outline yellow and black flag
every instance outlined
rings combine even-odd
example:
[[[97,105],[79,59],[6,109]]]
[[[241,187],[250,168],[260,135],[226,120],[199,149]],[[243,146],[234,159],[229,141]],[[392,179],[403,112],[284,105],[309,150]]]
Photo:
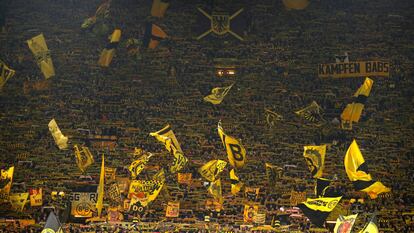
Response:
[[[217,87],[212,89],[210,95],[204,97],[204,101],[209,102],[215,105],[217,105],[221,103],[230,90],[234,84],[234,83],[229,86],[225,87]]]
[[[47,79],[55,75],[55,72],[50,52],[45,41],[45,38],[43,34],[34,37],[26,41],[29,47],[30,51],[31,50],[35,57],[35,59],[42,72],[46,79]]]
[[[79,168],[82,172],[85,172],[87,168],[88,167],[92,164],[94,163],[94,159],[88,147],[81,146],[82,150],[81,152],[76,144],[75,146],[74,144],[74,149],[76,160],[76,162]]]
[[[243,185],[243,184],[244,183],[240,182],[239,177],[236,176],[234,169],[233,168],[230,172],[231,191],[232,194],[235,195],[240,191]]]
[[[29,193],[14,193],[10,195],[10,202],[13,210],[15,211],[22,212],[26,204],[29,197]]]
[[[364,106],[369,95],[371,91],[373,83],[374,83],[373,80],[367,77],[364,82],[357,91],[354,95],[354,99],[352,103],[347,105],[341,115],[341,124],[342,128],[348,129],[352,129],[352,122],[358,122],[362,113]]]
[[[42,206],[43,202],[42,188],[31,188],[33,189],[29,189],[30,199],[30,204],[32,207],[37,206]]]
[[[371,199],[375,199],[381,193],[390,192],[391,190],[378,181],[374,181],[369,173],[368,166],[364,159],[360,150],[355,140],[354,139],[347,151],[344,159],[344,163],[345,169],[349,179],[353,182],[354,187],[358,190],[365,192],[369,195]]]
[[[153,0],[153,3],[151,9],[151,16],[157,17],[161,18],[165,16],[164,15],[166,11],[169,6],[170,2],[169,0]]]
[[[152,155],[153,154],[146,155],[148,154],[143,154],[141,157],[131,163],[131,164],[128,168],[131,174],[131,178],[134,179],[140,174],[145,167],[149,160]]]
[[[0,184],[0,203],[9,201],[9,195],[12,184],[14,171],[14,166],[13,166],[6,170],[1,169]]]
[[[287,9],[302,10],[306,8],[309,4],[309,0],[282,0],[283,2],[283,3]]]
[[[182,151],[182,150],[174,133],[170,125],[168,123],[164,128],[156,132],[154,132],[150,133],[150,136],[153,136],[159,141],[165,145],[167,150],[170,152],[172,152],[172,150],[170,146],[168,146],[172,144],[178,151]],[[171,144],[167,144],[167,140],[170,138],[171,140]]]
[[[221,125],[221,121],[218,124],[218,133],[222,141],[224,147],[227,153],[229,161],[232,166],[236,168],[241,168],[245,165],[246,161],[246,151],[243,145],[238,140],[233,137],[226,134],[223,129]]]
[[[379,231],[378,227],[376,223],[375,217],[374,215],[371,219],[364,227],[361,231],[358,232],[360,233],[379,233]]]
[[[328,195],[327,191],[328,191],[331,180],[323,178],[318,178],[316,179],[315,192],[315,196],[318,197],[333,197],[329,195]]]
[[[115,51],[118,46],[121,36],[121,30],[119,29],[115,29],[111,35],[109,39],[110,39],[110,43],[108,43],[102,52],[99,59],[98,64],[103,67],[108,67],[110,64],[112,60],[115,53]]]
[[[283,116],[279,114],[268,109],[265,109],[265,113],[266,121],[270,129],[276,125],[276,122],[283,120]]]
[[[104,156],[102,153],[102,158],[100,176],[99,183],[97,191],[98,195],[96,206],[98,216],[96,217],[100,218],[101,216],[102,211],[103,207],[104,192],[105,180],[105,167]]]
[[[179,150],[173,145],[169,146],[172,150],[172,154],[174,157],[173,164],[174,165],[170,166],[170,172],[172,173],[176,173],[180,171],[180,170],[184,168],[188,161],[188,159],[184,156],[183,152]],[[172,139],[169,138],[167,141],[167,144],[171,144],[172,140]]]
[[[222,172],[227,164],[227,162],[222,160],[211,160],[205,164],[198,170],[201,175],[206,179],[211,182],[215,180],[216,180],[217,176]]]
[[[296,114],[307,121],[307,122],[316,126],[320,126],[324,124],[325,121],[322,115],[323,109],[318,105],[316,101],[313,101],[310,105],[306,107],[295,112],[295,114]]]
[[[6,83],[10,78],[14,76],[15,72],[16,71],[12,69],[7,66],[4,62],[0,60],[0,91]]]
[[[322,227],[326,219],[330,213],[336,206],[339,202],[342,197],[324,197],[320,198],[316,198],[316,199],[309,198],[304,202],[298,205],[298,206],[309,219],[313,224],[319,227]]]
[[[147,48],[154,49],[159,45],[160,41],[161,41],[167,38],[167,34],[158,26],[152,23],[148,22],[147,21],[145,28],[145,30],[143,40],[143,44],[144,48]]]
[[[320,146],[304,146],[304,153],[303,155],[305,159],[309,169],[311,173],[314,178],[318,178],[322,177],[323,172],[324,168],[325,157],[326,149],[326,145],[322,145]]]

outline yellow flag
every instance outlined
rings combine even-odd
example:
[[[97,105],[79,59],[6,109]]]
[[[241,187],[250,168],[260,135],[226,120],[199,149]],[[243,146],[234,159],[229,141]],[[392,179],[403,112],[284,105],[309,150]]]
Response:
[[[74,145],[74,149],[76,160],[76,162],[79,168],[82,172],[86,172],[85,171],[90,165],[94,163],[94,160],[92,155],[90,151],[87,147],[82,146],[82,151],[80,151],[77,145]]]
[[[42,206],[43,202],[42,195],[42,188],[32,188],[34,189],[29,189],[30,199],[30,204],[32,207],[35,206]]]
[[[9,195],[13,179],[14,167],[15,166],[13,166],[6,170],[1,169],[0,186],[0,203],[3,202],[8,202],[9,200]]]
[[[119,29],[115,29],[110,37],[110,43],[108,44],[107,45],[102,52],[99,59],[98,64],[103,67],[108,67],[111,62],[113,57],[115,53],[115,51],[119,43],[121,36],[121,30]]]
[[[166,125],[163,129],[159,130],[160,131],[150,133],[150,136],[153,136],[159,141],[165,145],[167,150],[171,152],[171,150],[170,146],[167,147],[166,141],[167,141],[169,137],[172,141],[171,143],[173,144],[178,151],[182,151],[182,150],[174,133],[170,125]]]
[[[176,173],[182,169],[187,164],[188,160],[183,154],[183,152],[178,150],[174,145],[170,145],[169,147],[171,148],[174,159],[173,164],[174,165],[170,166],[170,172],[172,173]],[[169,144],[173,141],[169,138],[167,141],[167,144]]]
[[[15,72],[14,70],[9,68],[4,62],[0,60],[0,90],[2,89],[5,84],[10,78],[14,76]]]
[[[218,133],[222,141],[223,145],[226,150],[230,164],[234,167],[237,168],[242,168],[244,165],[246,161],[246,151],[243,145],[236,139],[231,136],[227,135],[224,131],[221,125],[221,121],[218,124]]]
[[[361,233],[379,233],[379,230],[376,224],[372,219],[361,231],[358,232]]]
[[[334,232],[337,233],[350,233],[352,229],[358,214],[353,214],[355,215],[344,216],[340,215],[336,221],[336,224],[334,228]]]
[[[16,211],[22,212],[29,196],[29,193],[14,193],[10,195],[10,202],[12,206],[12,209]]]
[[[96,204],[96,205],[98,216],[99,219],[101,216],[103,206],[104,190],[105,171],[104,158],[104,154],[102,154],[102,159],[100,175],[99,183],[98,188],[98,198]]]
[[[364,82],[357,91],[354,95],[354,99],[352,103],[347,105],[341,115],[342,124],[342,128],[347,128],[345,124],[349,124],[348,128],[352,128],[352,122],[359,122],[360,117],[361,115],[368,96],[369,96],[373,84],[373,80],[367,77]]]
[[[149,159],[152,155],[153,154],[147,155],[148,154],[143,154],[140,158],[132,162],[130,166],[128,168],[131,173],[131,177],[132,179],[136,179],[136,178],[142,171],[145,167]]]
[[[353,182],[355,189],[365,192],[369,195],[371,199],[377,198],[378,194],[392,191],[388,187],[384,186],[381,182],[377,181],[377,182],[373,181],[371,176],[368,170],[368,166],[364,159],[360,150],[355,140],[353,140],[346,153],[344,160],[345,169],[349,179]]]
[[[54,118],[49,122],[48,126],[49,130],[51,133],[53,137],[55,142],[59,149],[64,150],[62,149],[67,149],[68,146],[67,145],[68,138],[63,135],[58,126]]]
[[[151,10],[151,15],[155,17],[160,17],[158,18],[164,17],[164,15],[169,5],[169,1],[167,0],[153,0],[153,2]]]
[[[222,172],[227,164],[228,163],[222,160],[211,160],[205,164],[198,170],[201,175],[206,179],[211,182],[215,180],[217,178],[218,174]]]
[[[129,192],[129,196],[134,198],[138,200],[143,207],[147,206],[148,204],[156,199],[162,189],[165,182],[165,180],[161,181],[157,180],[135,180],[131,182]]]
[[[215,105],[217,105],[221,103],[226,95],[227,95],[231,88],[234,84],[229,85],[231,86],[223,87],[219,87],[213,88],[210,95],[204,97],[204,101],[209,102]]]
[[[309,169],[311,173],[314,178],[318,178],[322,177],[323,172],[324,168],[324,164],[326,151],[326,145],[322,145],[320,146],[304,146],[304,151],[303,155],[305,159]]]
[[[219,179],[216,180],[210,183],[210,185],[208,189],[209,193],[215,198],[215,200],[222,204],[223,202],[222,191],[221,184],[221,180]]]
[[[231,193],[234,195],[236,195],[241,189],[243,185],[243,183],[239,181],[239,179],[236,175],[234,170],[233,168],[230,172],[231,189]]]
[[[41,34],[39,35],[34,37],[26,41],[30,49],[34,55],[37,63],[46,79],[47,79],[55,75],[55,73],[53,63],[51,58],[50,51],[47,46],[45,40],[44,36],[45,35]]]

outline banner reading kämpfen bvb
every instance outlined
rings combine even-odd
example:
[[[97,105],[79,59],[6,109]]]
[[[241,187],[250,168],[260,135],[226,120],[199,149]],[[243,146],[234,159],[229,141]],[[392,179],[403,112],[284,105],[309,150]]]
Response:
[[[361,77],[372,76],[382,76],[389,77],[390,67],[390,63],[387,61],[357,61],[355,62],[336,63],[322,64],[318,64],[318,77],[323,78],[331,77],[336,78]]]

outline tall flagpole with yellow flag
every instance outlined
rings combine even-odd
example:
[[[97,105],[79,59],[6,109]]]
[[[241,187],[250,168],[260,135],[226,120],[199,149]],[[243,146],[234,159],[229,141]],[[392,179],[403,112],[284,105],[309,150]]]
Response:
[[[102,162],[101,167],[99,184],[98,189],[98,199],[96,205],[97,210],[98,214],[98,218],[102,217],[101,216],[103,206],[104,190],[104,183],[105,171],[104,158],[104,154],[102,154]]]

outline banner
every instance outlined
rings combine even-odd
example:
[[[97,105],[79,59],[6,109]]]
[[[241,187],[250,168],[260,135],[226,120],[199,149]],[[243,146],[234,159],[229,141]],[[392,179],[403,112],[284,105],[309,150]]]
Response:
[[[9,200],[9,195],[12,184],[13,179],[14,167],[15,166],[13,166],[6,170],[2,169],[1,168],[0,187],[0,203],[3,202],[8,202]]]
[[[30,204],[32,207],[37,206],[42,206],[43,202],[42,195],[42,188],[31,188],[33,189],[29,189],[30,199]]]
[[[118,184],[116,181],[110,182],[112,183],[107,184],[105,192],[107,199],[111,200],[113,202],[117,203],[117,204],[121,203],[121,193],[119,189]]]
[[[260,189],[260,188],[245,187],[245,196],[248,200],[252,200],[253,201],[257,199],[259,195]]]
[[[166,210],[166,217],[178,217],[179,215],[179,211],[180,203],[178,202],[168,202],[168,204]]]
[[[349,180],[353,182],[354,187],[358,190],[365,192],[369,195],[371,199],[375,199],[381,193],[389,192],[392,190],[381,183],[382,182],[372,180],[370,173],[369,175],[368,165],[365,161],[359,148],[355,140],[353,140],[346,153],[344,160],[345,169]]]
[[[322,177],[324,168],[325,157],[326,151],[326,145],[323,145],[319,146],[304,146],[304,151],[303,155],[305,159],[309,169],[311,173],[314,178],[318,178]]]
[[[246,151],[243,145],[235,138],[226,134],[223,129],[221,125],[221,121],[218,124],[218,133],[222,141],[224,148],[226,151],[228,156],[229,162],[233,167],[237,168],[241,168],[245,165],[246,161]]]
[[[136,197],[143,207],[146,207],[151,201],[155,200],[162,188],[164,184],[164,182],[153,180],[145,181],[147,180],[135,180],[131,182],[129,191],[129,195],[132,201],[132,196]]]
[[[265,224],[266,218],[266,213],[258,213],[254,214],[253,218],[253,222],[257,224],[263,224],[261,225]]]
[[[341,63],[319,64],[318,67],[318,76],[321,78],[325,78],[329,77],[338,78],[359,77],[380,76],[389,77],[390,67],[390,63],[387,61],[362,61],[358,62],[347,62]]]
[[[9,68],[4,62],[0,60],[0,91],[6,83],[10,78],[14,76],[15,72],[15,70]]]
[[[56,144],[60,150],[67,149],[67,147],[68,137],[65,137],[60,130],[54,118],[48,124],[48,126],[49,130],[53,137]]]
[[[184,184],[191,185],[192,181],[192,173],[177,173],[177,179],[179,184]]]
[[[69,201],[71,201],[71,215],[76,218],[88,218],[92,217],[93,211],[95,209],[95,205],[97,201],[97,196],[98,196],[96,192],[72,192],[69,196]]]
[[[34,37],[26,41],[30,49],[34,55],[37,63],[46,79],[47,79],[55,75],[55,72],[49,49],[48,48],[46,44],[44,35],[40,33],[40,35]]]
[[[29,193],[14,193],[9,196],[10,199],[9,199],[13,210],[15,211],[22,212],[26,203],[28,198],[29,198]]]
[[[244,222],[251,223],[253,222],[254,218],[258,211],[258,205],[253,205],[245,204],[244,209],[243,215],[244,219]]]
[[[222,172],[227,164],[227,162],[222,160],[211,160],[205,164],[198,170],[201,175],[206,179],[211,182],[215,180],[219,173],[220,174]]]

